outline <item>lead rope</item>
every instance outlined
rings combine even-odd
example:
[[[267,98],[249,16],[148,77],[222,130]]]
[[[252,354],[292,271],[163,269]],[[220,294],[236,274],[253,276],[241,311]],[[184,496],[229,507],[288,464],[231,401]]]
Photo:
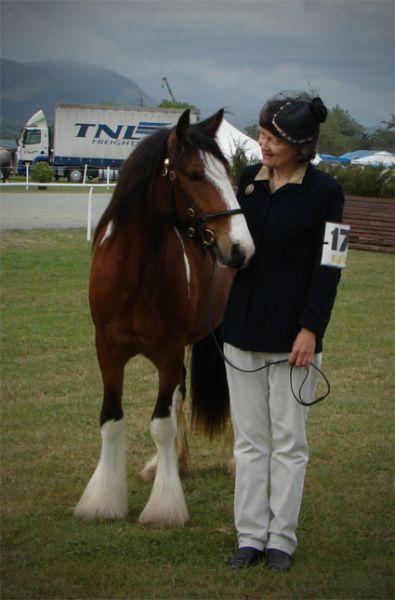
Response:
[[[288,358],[270,362],[266,360],[263,366],[250,370],[239,367],[233,363],[226,357],[216,336],[212,316],[212,291],[215,261],[215,257],[211,247],[209,249],[209,253],[212,259],[212,265],[210,277],[209,294],[209,317],[211,329],[211,335],[218,351],[223,360],[230,366],[240,372],[249,373],[254,373],[268,368],[273,365],[284,363],[288,363]],[[309,369],[307,370],[299,389],[298,394],[295,393],[293,385],[293,371],[295,366],[294,364],[290,365],[290,387],[293,396],[298,403],[304,406],[311,406],[320,402],[327,398],[330,393],[330,384],[327,378],[321,369],[312,363],[311,366],[321,375],[325,382],[327,387],[327,392],[310,402],[305,402],[302,397],[302,390],[309,374]]]

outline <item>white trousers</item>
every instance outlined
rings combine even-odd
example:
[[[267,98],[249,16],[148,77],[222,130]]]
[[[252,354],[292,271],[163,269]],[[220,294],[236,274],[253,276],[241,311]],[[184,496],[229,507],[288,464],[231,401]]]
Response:
[[[260,550],[274,548],[293,554],[297,544],[296,532],[308,459],[308,447],[306,435],[306,420],[308,409],[296,401],[290,390],[290,364],[282,363],[254,373],[243,373],[226,364],[227,376],[230,394],[231,415],[235,439],[234,453],[236,468],[234,508],[239,547],[250,546]],[[288,358],[289,354],[275,354],[244,351],[225,343],[224,354],[233,363],[243,369],[255,369],[265,363]],[[313,398],[317,383],[317,370],[311,369],[302,390],[302,400],[310,402]],[[294,367],[293,372],[293,388],[297,394],[306,373],[305,369]],[[313,363],[320,368],[322,353],[315,355]]]

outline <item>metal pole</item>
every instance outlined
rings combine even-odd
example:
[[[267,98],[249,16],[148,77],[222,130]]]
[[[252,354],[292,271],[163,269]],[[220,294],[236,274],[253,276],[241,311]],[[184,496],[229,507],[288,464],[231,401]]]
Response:
[[[87,241],[91,241],[91,231],[92,211],[92,200],[93,186],[91,186],[89,190],[88,203],[87,227]]]

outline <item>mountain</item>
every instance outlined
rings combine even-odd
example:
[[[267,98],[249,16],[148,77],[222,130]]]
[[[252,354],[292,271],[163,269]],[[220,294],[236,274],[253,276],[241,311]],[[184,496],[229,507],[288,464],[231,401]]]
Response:
[[[147,106],[154,106],[158,104],[131,80],[109,69],[95,66],[64,61],[58,62],[41,62],[20,63],[13,61],[1,59],[0,64],[1,113],[2,121],[8,128],[14,126],[19,129],[34,112],[42,108],[49,121],[53,120],[55,103],[71,103],[94,104],[108,103],[129,106],[139,106],[143,103]]]

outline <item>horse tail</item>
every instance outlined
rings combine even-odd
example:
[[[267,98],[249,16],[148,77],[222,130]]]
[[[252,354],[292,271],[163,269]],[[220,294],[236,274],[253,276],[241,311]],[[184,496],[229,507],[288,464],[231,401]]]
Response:
[[[219,352],[211,335],[193,344],[191,360],[191,402],[192,424],[197,430],[201,431],[210,438],[223,432],[229,415],[229,394],[224,361]]]

